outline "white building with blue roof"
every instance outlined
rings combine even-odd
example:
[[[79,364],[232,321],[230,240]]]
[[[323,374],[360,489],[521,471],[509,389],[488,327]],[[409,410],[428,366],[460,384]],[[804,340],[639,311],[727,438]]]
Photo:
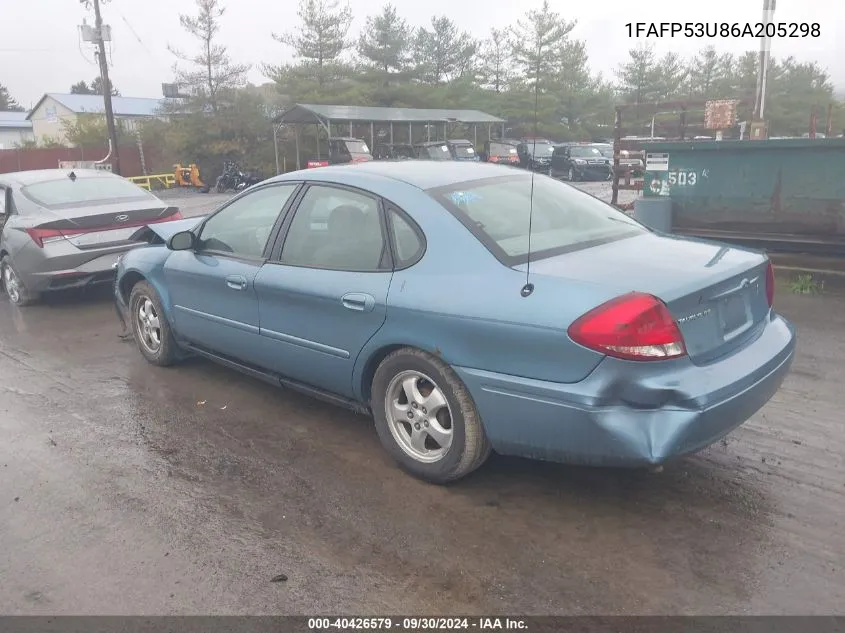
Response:
[[[25,118],[31,123],[33,136],[41,144],[47,137],[61,142],[65,140],[65,126],[76,122],[79,116],[85,114],[105,114],[103,95],[94,95],[45,93]],[[142,98],[115,96],[112,100],[112,107],[116,119],[122,122],[123,128],[131,131],[139,120],[161,117],[161,108],[169,100],[161,98]]]
[[[5,149],[12,149],[34,139],[32,124],[27,118],[27,112],[0,111],[0,150]]]

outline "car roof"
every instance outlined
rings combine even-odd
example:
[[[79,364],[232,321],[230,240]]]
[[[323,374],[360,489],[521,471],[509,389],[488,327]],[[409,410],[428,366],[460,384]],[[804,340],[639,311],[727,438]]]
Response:
[[[363,139],[351,137],[330,137],[329,140],[332,141],[345,141],[364,142]]]
[[[21,186],[26,186],[42,182],[57,180],[68,177],[71,172],[75,174],[77,178],[105,177],[118,177],[110,172],[102,170],[80,169],[44,169],[42,170],[34,170],[14,172],[0,174],[0,178],[13,182]]]
[[[278,181],[302,179],[311,180],[322,180],[355,186],[356,175],[380,177],[391,180],[400,181],[420,189],[426,190],[470,181],[501,177],[513,177],[514,169],[489,163],[465,161],[372,161],[364,163],[331,166],[293,172],[276,177],[270,180]],[[526,178],[530,177],[526,172]]]
[[[449,142],[447,141],[426,141],[420,142],[414,144],[415,147],[426,146],[441,146]]]
[[[447,143],[458,144],[472,144],[469,140],[463,139],[451,139],[447,141]]]

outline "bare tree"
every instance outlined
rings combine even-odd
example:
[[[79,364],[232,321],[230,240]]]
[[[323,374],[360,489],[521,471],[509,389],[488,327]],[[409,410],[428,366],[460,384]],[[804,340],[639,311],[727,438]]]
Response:
[[[242,86],[246,81],[246,75],[251,65],[233,63],[228,54],[226,47],[217,42],[220,29],[220,18],[224,15],[225,9],[218,0],[195,0],[198,12],[195,16],[180,14],[180,24],[191,35],[201,42],[200,51],[193,55],[187,55],[172,47],[168,49],[179,58],[193,65],[193,70],[180,70],[177,64],[173,66],[177,83],[187,87],[211,107],[214,112],[218,111],[221,91]]]

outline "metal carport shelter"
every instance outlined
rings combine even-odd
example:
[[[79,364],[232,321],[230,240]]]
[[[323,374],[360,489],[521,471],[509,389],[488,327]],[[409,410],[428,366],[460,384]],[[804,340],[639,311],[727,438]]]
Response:
[[[447,136],[447,125],[452,124],[464,124],[473,126],[473,142],[477,145],[477,124],[487,124],[487,140],[492,138],[491,125],[501,124],[501,135],[504,136],[505,120],[477,110],[425,109],[384,107],[295,104],[274,119],[274,132],[284,125],[295,125],[297,168],[300,168],[299,135],[299,126],[312,124],[325,130],[327,136],[332,137],[332,125],[345,124],[351,126],[355,124],[369,123],[370,138],[371,146],[375,146],[375,125],[389,124],[389,141],[394,142],[394,125],[399,124],[408,125],[409,142],[413,142],[413,124],[425,124],[427,140],[431,140],[431,126],[443,125],[444,141]]]

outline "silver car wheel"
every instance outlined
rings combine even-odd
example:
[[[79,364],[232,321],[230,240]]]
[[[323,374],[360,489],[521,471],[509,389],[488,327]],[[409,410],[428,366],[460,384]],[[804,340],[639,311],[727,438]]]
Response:
[[[12,303],[17,303],[21,300],[20,287],[20,283],[13,269],[7,264],[3,270],[3,280],[6,291],[9,298]]]
[[[161,346],[161,329],[159,317],[156,311],[155,306],[150,298],[146,296],[141,296],[137,302],[136,327],[138,338],[141,343],[148,352],[155,354],[158,352]]]
[[[431,378],[417,371],[404,371],[395,376],[389,383],[385,396],[386,417],[391,434],[398,445],[407,455],[422,463],[435,463],[444,457],[452,444],[454,433],[451,409],[443,392]]]

